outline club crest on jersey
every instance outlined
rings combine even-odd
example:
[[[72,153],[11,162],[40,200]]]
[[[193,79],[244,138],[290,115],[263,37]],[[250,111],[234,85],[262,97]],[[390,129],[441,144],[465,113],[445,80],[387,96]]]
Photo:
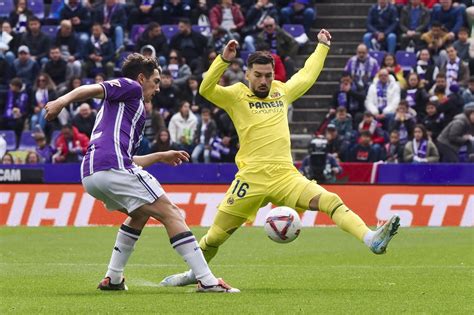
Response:
[[[277,91],[275,92],[269,97],[273,98],[277,98],[281,96],[281,94]]]
[[[232,205],[234,204],[234,199],[231,195],[227,200],[227,204]]]

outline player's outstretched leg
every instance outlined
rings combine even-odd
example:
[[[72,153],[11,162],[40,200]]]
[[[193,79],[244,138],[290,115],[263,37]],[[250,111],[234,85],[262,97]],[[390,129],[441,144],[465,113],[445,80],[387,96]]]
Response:
[[[140,210],[162,222],[165,227],[170,238],[170,242],[172,246],[190,267],[198,284],[197,292],[216,292],[235,293],[240,292],[238,289],[230,287],[221,279],[216,278],[211,271],[194,236],[187,226],[180,212],[180,209],[175,205],[164,195],[150,205],[143,205]]]
[[[128,290],[123,276],[123,272],[129,258],[132,253],[143,228],[148,220],[149,216],[140,214],[139,212],[132,212],[119,229],[114,246],[106,275],[104,279],[98,284],[98,289],[103,290]]]
[[[319,186],[318,185],[319,193],[310,200],[310,209],[315,210],[319,210],[328,214],[335,223],[343,230],[353,235],[362,241],[376,254],[384,254],[390,241],[397,232],[399,225],[400,218],[395,215],[382,226],[375,231],[370,230],[361,218],[346,206],[338,195],[330,192]]]
[[[217,253],[218,249],[246,220],[246,219],[228,214],[219,210],[213,223],[205,236],[200,240],[199,245],[203,252],[206,261],[209,262]],[[188,270],[188,271],[181,273],[168,276],[161,281],[161,286],[184,286],[197,283],[197,279],[192,270]]]

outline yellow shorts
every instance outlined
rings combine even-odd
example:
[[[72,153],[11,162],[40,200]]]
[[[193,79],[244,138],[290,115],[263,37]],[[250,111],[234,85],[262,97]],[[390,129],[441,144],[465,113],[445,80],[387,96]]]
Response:
[[[309,209],[310,200],[325,190],[314,181],[310,181],[305,177],[291,164],[266,164],[264,165],[247,165],[239,170],[234,179],[218,209],[229,214],[250,220],[254,220],[258,209],[270,202],[277,206],[287,206],[302,211]]]

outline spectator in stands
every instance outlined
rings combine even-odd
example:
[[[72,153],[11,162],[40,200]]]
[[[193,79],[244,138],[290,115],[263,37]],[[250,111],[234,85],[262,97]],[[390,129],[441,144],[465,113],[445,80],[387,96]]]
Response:
[[[386,45],[388,52],[394,54],[395,52],[397,37],[395,33],[398,26],[398,16],[397,9],[387,0],[377,0],[378,4],[374,4],[369,10],[367,22],[367,33],[365,34],[363,39],[366,46],[376,50],[384,50],[384,45]]]
[[[30,100],[28,94],[24,89],[22,80],[19,78],[13,78],[10,83],[10,87],[7,93],[3,116],[2,129],[10,130],[14,130],[16,134],[18,144],[23,128],[26,119],[30,111]]]
[[[427,131],[424,125],[418,124],[414,129],[414,136],[412,140],[407,143],[404,148],[404,162],[411,163],[433,163],[439,161],[439,155],[438,150],[434,143],[429,139]]]
[[[376,144],[381,145],[385,142],[383,130],[380,127],[381,124],[374,118],[373,114],[369,112],[365,112],[363,118],[363,120],[359,123],[358,130],[360,134],[364,131],[366,130],[370,132],[372,143]]]
[[[146,24],[155,21],[159,21],[161,17],[161,12],[160,5],[161,1],[157,0],[134,0],[130,7],[129,12],[130,10],[129,19],[129,28],[135,24]]]
[[[69,20],[72,25],[74,32],[78,35],[79,39],[80,45],[78,45],[78,51],[83,59],[86,55],[86,49],[90,36],[90,31],[92,24],[92,16],[90,11],[87,7],[83,6],[79,0],[70,0],[65,2],[61,9],[59,14],[59,18],[61,21],[65,20]]]
[[[431,18],[432,23],[439,22],[448,32],[448,39],[453,42],[456,36],[464,22],[464,18],[462,10],[458,7],[453,6],[452,0],[439,0],[440,6],[434,6],[432,11]]]
[[[395,55],[388,53],[383,57],[381,68],[384,68],[389,71],[389,74],[395,78],[399,85],[402,89],[406,88],[407,84],[405,79],[403,70],[396,60]]]
[[[180,150],[184,150],[190,154],[191,154],[194,148],[194,144],[193,141],[197,126],[197,119],[190,109],[190,104],[186,101],[181,101],[178,112],[174,114],[170,121],[169,126],[169,130],[170,134],[171,142],[176,144]]]
[[[474,161],[473,151],[474,135],[474,103],[469,103],[464,106],[464,113],[457,115],[443,130],[439,136],[437,145],[441,156],[441,161],[455,163],[459,162],[459,155],[458,157],[459,150],[462,146],[466,146],[470,161]]]
[[[162,13],[161,20],[163,24],[176,24],[183,19],[189,19],[191,14],[192,9],[190,5],[187,1],[179,0],[164,0],[164,3],[162,7]]]
[[[438,0],[421,0],[421,4],[422,2],[426,8],[431,9],[434,5],[438,4]],[[411,1],[409,0],[394,0],[396,1],[391,1],[393,2],[399,7],[401,7],[407,5]]]
[[[39,68],[38,64],[34,61],[30,55],[30,51],[28,47],[23,45],[18,48],[18,58],[14,62],[13,66],[14,76],[21,78],[22,82],[26,85],[28,89],[32,87],[33,84],[38,72],[39,72]]]
[[[166,65],[166,57],[162,56],[158,58],[157,58],[156,54],[155,49],[152,45],[146,45],[142,47],[139,52],[143,55],[147,57],[149,57],[156,60],[158,64],[161,64]],[[127,54],[128,54],[128,52],[124,53]]]
[[[212,162],[233,162],[235,155],[233,152],[231,145],[230,138],[228,137],[224,137],[222,138],[218,136],[213,139],[211,146],[211,154],[210,152]]]
[[[420,41],[421,35],[427,31],[430,21],[430,13],[428,9],[421,3],[421,0],[410,0],[410,4],[406,6],[401,9],[400,18],[401,44],[401,49],[404,50],[410,48],[417,51],[420,46]]]
[[[1,160],[1,164],[6,165],[13,165],[15,164],[13,156],[11,155],[12,154],[8,152],[4,154]]]
[[[332,155],[335,158],[344,160],[345,158],[344,144],[343,139],[343,134],[341,138],[335,124],[329,123],[325,131],[325,138],[327,142],[326,146],[326,150],[328,154]]]
[[[257,0],[255,4],[250,7],[247,11],[245,19],[246,24],[242,30],[242,32],[245,37],[245,41],[247,44],[248,36],[254,36],[264,30],[264,25],[263,20],[268,16],[273,17],[278,25],[278,21],[279,15],[278,10],[274,4],[269,0]]]
[[[440,100],[439,105],[436,110],[441,114],[443,114],[447,122],[449,122],[457,115],[462,112],[462,110],[464,103],[463,99],[458,86],[457,85],[453,85],[449,88],[451,93],[441,101]]]
[[[394,118],[390,125],[389,130],[397,130],[399,134],[399,141],[402,145],[406,144],[413,134],[413,130],[415,125],[415,118],[411,112],[410,114],[409,107],[407,101],[403,100],[399,104]]]
[[[391,130],[390,135],[389,141],[384,147],[384,152],[385,156],[384,160],[388,163],[398,163],[403,162],[403,153],[404,147],[400,142],[399,130]]]
[[[329,125],[334,125],[336,129],[340,139],[341,140],[351,141],[350,140],[352,136],[353,124],[352,118],[347,112],[347,108],[343,106],[341,106],[337,108],[336,113],[336,117],[332,120],[328,126],[329,129]]]
[[[41,132],[36,132],[38,133],[33,133],[33,139],[34,137],[36,143],[36,147],[35,151],[39,157],[40,164],[41,163],[48,163],[46,164],[52,163],[52,158],[56,151],[51,145],[47,144],[45,134]]]
[[[90,137],[95,123],[96,115],[91,109],[90,105],[87,103],[83,103],[79,106],[77,114],[73,117],[72,121],[72,125],[76,127],[80,133],[85,134],[89,139]]]
[[[186,61],[178,50],[172,49],[169,54],[168,59],[168,65],[164,66],[164,70],[168,70],[171,74],[174,84],[181,88],[184,88],[187,80],[192,74],[191,69],[186,63]]]
[[[444,72],[441,72],[436,75],[436,78],[435,83],[432,87],[429,92],[430,97],[431,96],[436,96],[436,101],[441,102],[445,101],[445,100],[447,96],[450,92],[447,85],[446,76]]]
[[[5,20],[2,24],[2,28],[0,34],[0,59],[5,59],[11,67],[16,56],[14,52],[18,49],[20,39],[19,35],[14,32],[13,31],[9,22]]]
[[[38,154],[35,152],[31,151],[27,153],[25,160],[25,164],[39,164],[40,162],[40,158]]]
[[[350,152],[348,162],[367,162],[365,163],[375,162],[379,160],[379,154],[374,148],[371,144],[371,133],[367,130],[363,130],[360,134],[360,139],[359,143],[354,146]]]
[[[469,80],[468,87],[468,88],[464,90],[463,95],[462,93],[463,99],[465,104],[472,102],[474,102],[474,76],[471,76]]]
[[[120,4],[117,0],[105,0],[104,6],[95,12],[95,17],[94,21],[102,26],[103,31],[107,36],[109,38],[113,38],[114,43],[113,47],[116,53],[121,52],[124,48],[124,32],[126,28],[127,22],[127,16],[126,11],[124,5]],[[93,27],[93,34],[94,32],[94,25]]]
[[[48,74],[44,73],[40,73],[35,81],[33,88],[33,114],[30,118],[30,129],[33,130],[38,124],[41,129],[45,129],[46,121],[44,118],[45,112],[44,107],[48,102],[56,99],[57,95],[56,90],[56,86]]]
[[[101,106],[102,106],[103,100],[103,99],[98,98],[94,98],[90,100],[90,104],[92,108],[92,110],[97,112],[99,111]],[[94,79],[95,83],[101,83],[105,81],[105,75],[102,73],[97,73]]]
[[[47,57],[49,50],[50,44],[51,44],[49,36],[48,36],[41,31],[41,23],[40,19],[35,16],[31,16],[28,21],[28,29],[26,33],[24,33],[20,41],[20,45],[25,45],[29,48],[31,53],[31,57],[41,65],[47,62]]]
[[[418,75],[420,79],[420,85],[424,87],[425,90],[429,91],[435,82],[436,77],[439,72],[439,68],[434,64],[431,58],[430,53],[428,49],[422,49],[419,53],[419,58],[415,67],[415,71]]]
[[[233,35],[227,30],[221,27],[216,27],[218,28],[213,29],[211,34],[210,43],[211,48],[220,53],[222,52],[226,44],[232,39],[233,39]]]
[[[82,67],[81,60],[83,56],[80,50],[80,46],[83,42],[79,42],[77,34],[73,32],[71,21],[67,20],[63,20],[60,24],[60,28],[57,34],[54,44],[56,47],[60,48],[61,54],[62,59],[66,60],[68,64],[67,68],[71,74],[68,76],[81,76]]]
[[[457,50],[453,46],[449,46],[446,50],[448,55],[448,62],[440,70],[446,73],[448,89],[452,85],[459,85],[464,88],[467,87],[470,75],[469,73],[469,69],[468,65],[459,58],[457,54]]]
[[[365,102],[366,110],[371,112],[377,120],[382,121],[393,116],[400,101],[400,87],[393,76],[390,76],[388,71],[385,69],[381,69],[378,74],[378,80],[376,80],[370,85]]]
[[[353,80],[354,90],[360,92],[366,93],[370,85],[377,74],[379,70],[379,65],[376,59],[372,57],[368,54],[368,47],[364,44],[359,44],[356,51],[356,55],[349,59],[345,66],[344,71],[350,74]]]
[[[290,2],[288,6],[281,9],[282,24],[303,24],[306,34],[309,35],[313,24],[316,18],[316,13],[315,8],[311,5],[312,3],[308,0],[295,0]]]
[[[48,62],[44,66],[44,72],[49,75],[57,87],[58,89],[58,94],[62,95],[66,88],[66,81],[68,80],[67,71],[68,63],[61,58],[60,48],[56,46],[52,46],[50,49]],[[72,74],[72,70],[70,73]]]
[[[357,91],[356,89],[352,89],[352,79],[348,72],[343,74],[340,80],[339,90],[333,93],[332,103],[330,111],[330,115],[336,114],[336,110],[340,107],[346,108],[346,112],[350,114],[353,120],[357,123],[361,121],[364,110],[363,104],[365,99],[365,93]]]
[[[193,71],[199,66],[200,62],[206,51],[208,39],[201,34],[192,30],[190,20],[188,19],[181,19],[178,25],[179,31],[171,40],[170,44],[170,48],[180,51],[185,59],[187,64],[190,66]]]
[[[84,67],[85,69],[85,73],[89,76],[93,76],[97,73],[105,73],[107,76],[107,78],[111,78],[113,74],[114,65],[113,60],[114,53],[113,48],[113,44],[104,32],[101,25],[97,23],[92,26],[92,35],[88,44],[87,52],[87,56]]]
[[[164,70],[161,74],[160,93],[155,94],[152,100],[153,106],[154,109],[160,112],[166,122],[168,122],[173,114],[176,113],[178,105],[178,96],[180,95],[180,91],[173,83],[173,79],[171,74],[168,70]]]
[[[160,24],[156,22],[151,22],[140,36],[137,41],[135,48],[136,51],[140,51],[143,46],[150,45],[154,47],[157,58],[168,56],[168,52],[169,50],[167,38],[165,36],[162,32],[162,29]]]
[[[10,81],[12,73],[11,67],[9,63],[6,59],[1,56],[0,57],[0,98],[5,93],[8,88],[8,82]],[[3,103],[0,99],[0,107]]]
[[[80,162],[85,154],[87,150],[89,143],[89,138],[85,135],[79,132],[76,128],[68,124],[61,127],[61,133],[56,140],[56,147],[58,151],[57,155],[54,162],[61,163]]]
[[[294,73],[294,64],[291,59],[287,59],[287,63],[285,64],[279,55],[276,54],[270,50],[270,45],[266,42],[260,41],[256,47],[257,51],[264,51],[269,52],[272,56],[274,60],[274,79],[282,82],[286,82],[287,78],[287,74],[286,67],[290,68],[290,72]],[[244,62],[245,64],[245,59]]]
[[[214,140],[211,146],[212,147],[211,154],[211,160],[215,162],[217,161],[233,163],[238,150],[238,137],[237,132],[228,113],[222,110],[218,110],[214,115],[218,129],[218,134]]]
[[[166,129],[166,126],[162,116],[157,111],[153,110],[153,106],[151,102],[144,102],[146,115],[144,131],[144,137],[148,143],[147,143],[150,148],[152,144],[157,136],[160,130]]]
[[[20,33],[18,34],[25,33],[27,30],[27,26],[29,18],[33,16],[33,14],[27,7],[27,1],[25,0],[18,0],[16,3],[16,8],[11,12],[10,13],[8,20],[11,26],[12,26],[16,33]]]
[[[75,115],[77,110],[82,103],[83,102],[71,102],[73,103],[69,103],[63,110],[62,113],[65,113],[64,117],[59,116],[60,119],[65,118],[64,120],[61,120],[62,125],[67,124]],[[67,93],[82,85],[82,79],[79,77],[72,77],[68,82],[67,86],[67,90],[66,93]]]
[[[431,25],[431,29],[427,32],[422,35],[421,39],[426,47],[429,51],[432,56],[437,56],[441,50],[445,48],[445,46],[449,43],[450,39],[449,34],[442,29],[442,24],[438,22],[433,22]],[[440,65],[442,62],[441,60],[440,62],[435,62]]]
[[[440,115],[437,111],[437,108],[435,103],[429,101],[426,105],[425,113],[422,123],[425,126],[430,137],[434,142],[438,142],[437,141],[438,136],[441,132],[445,123],[444,115]]]
[[[453,43],[453,47],[456,49],[458,57],[465,63],[469,63],[470,55],[469,57],[470,42],[468,41],[469,35],[469,31],[466,27],[461,27],[458,33],[458,39]]]
[[[243,65],[241,60],[237,58],[233,60],[232,59],[230,67],[225,71],[223,75],[226,76],[230,86],[231,85],[232,85],[239,82],[244,82],[245,80],[245,74],[242,67]]]
[[[152,144],[151,148],[151,152],[162,152],[172,150],[176,150],[178,149],[176,145],[172,143],[171,142],[170,134],[168,130],[167,129],[163,129],[158,134],[157,132],[155,140]]]
[[[204,163],[210,163],[211,145],[217,133],[216,129],[216,125],[215,121],[211,117],[211,112],[208,108],[204,108],[201,112],[201,118],[197,125],[196,132],[195,132],[193,141],[195,146],[192,152],[192,163],[199,163],[202,156]]]
[[[264,31],[263,31],[257,35],[257,42],[261,41],[265,42],[270,46],[270,50],[284,58],[288,57],[293,58],[295,57],[298,51],[298,45],[294,38],[289,34],[277,25],[275,20],[271,17],[266,17],[264,20]]]
[[[408,85],[407,89],[402,90],[401,98],[405,100],[410,108],[412,108],[416,113],[421,114],[424,112],[426,102],[428,101],[429,97],[428,93],[421,85],[418,74],[413,72],[408,75]]]
[[[240,35],[239,33],[245,24],[245,19],[240,9],[240,5],[233,4],[233,0],[218,0],[219,3],[212,7],[209,13],[209,17],[211,25],[211,29],[216,29],[220,27],[232,33],[233,38],[240,41]]]

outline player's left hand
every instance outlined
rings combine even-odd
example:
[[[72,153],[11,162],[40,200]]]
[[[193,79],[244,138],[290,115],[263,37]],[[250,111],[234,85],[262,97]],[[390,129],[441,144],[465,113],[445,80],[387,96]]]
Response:
[[[317,36],[318,41],[329,46],[331,43],[331,38],[332,38],[330,33],[326,30],[325,29],[321,29]]]
[[[162,154],[162,158],[161,162],[174,166],[178,166],[184,162],[189,162],[190,156],[186,151],[175,151],[171,151],[163,152]]]

